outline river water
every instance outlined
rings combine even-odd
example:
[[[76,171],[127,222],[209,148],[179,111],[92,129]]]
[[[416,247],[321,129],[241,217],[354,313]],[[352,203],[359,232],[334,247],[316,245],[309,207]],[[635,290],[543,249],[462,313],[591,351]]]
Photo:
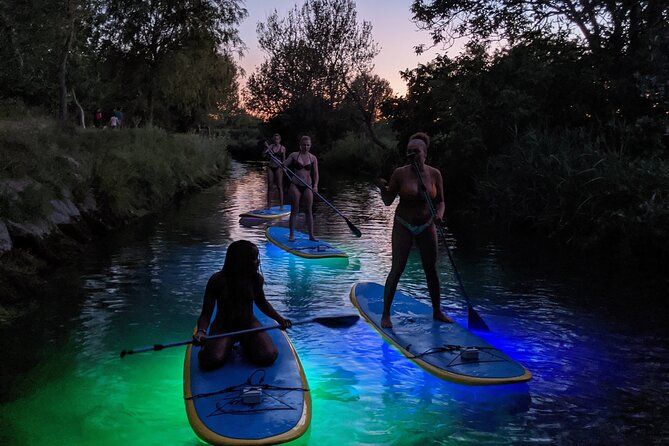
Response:
[[[197,316],[207,278],[222,266],[225,250],[232,240],[247,239],[259,244],[267,297],[284,316],[297,320],[328,312],[356,313],[349,300],[350,287],[358,281],[384,282],[390,263],[390,231],[394,206],[384,207],[375,188],[365,181],[330,179],[319,191],[361,229],[363,238],[353,237],[344,221],[320,202],[315,208],[316,235],[351,254],[348,261],[305,260],[289,254],[266,242],[263,225],[240,225],[238,213],[265,206],[263,166],[235,162],[228,177],[222,183],[188,199],[166,212],[110,236],[86,250],[74,265],[55,270],[35,313],[0,332],[2,352],[0,392],[0,445],[199,445],[186,417],[182,395],[183,347],[119,358],[122,349],[188,339]],[[448,235],[468,296],[493,333],[479,335],[525,365],[535,375],[529,383],[477,388],[445,382],[423,371],[387,344],[362,320],[351,328],[334,330],[314,324],[296,326],[288,332],[304,366],[314,402],[311,429],[294,444],[330,445],[525,444],[667,444],[669,437],[669,341],[666,296],[659,296],[640,275],[616,276],[558,259],[540,244],[527,240],[497,240],[473,232]],[[450,262],[442,246],[440,263],[444,308],[459,322],[466,325],[466,305],[452,274]],[[418,254],[413,252],[399,287],[427,300],[427,292]]]

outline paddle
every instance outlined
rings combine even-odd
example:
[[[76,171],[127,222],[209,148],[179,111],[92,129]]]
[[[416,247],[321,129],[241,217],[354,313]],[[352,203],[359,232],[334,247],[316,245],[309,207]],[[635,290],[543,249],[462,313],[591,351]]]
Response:
[[[346,328],[351,326],[357,322],[359,315],[340,315],[338,316],[321,316],[303,320],[292,323],[292,326],[301,325],[311,323],[317,323],[330,328]],[[127,355],[152,351],[159,351],[167,348],[191,344],[193,343],[193,339],[166,344],[156,344],[152,346],[142,347],[129,350],[124,350],[120,352],[120,357],[123,358]],[[277,324],[275,325],[265,326],[232,332],[223,333],[205,337],[204,341],[208,340],[239,335],[252,333],[281,328],[281,325]]]
[[[319,198],[326,204],[331,208],[340,216],[344,219],[352,233],[357,237],[361,237],[361,231],[344,215],[333,205],[329,202],[321,195],[317,192],[300,177],[298,176],[282,163],[270,152],[266,152],[272,160],[278,164],[286,173],[290,177],[297,177],[303,185],[309,189]]]
[[[451,252],[450,246],[447,240],[442,227],[438,224],[435,224],[440,234],[444,244],[456,278],[462,293],[465,298],[468,308],[468,326],[476,330],[489,332],[491,330],[485,322],[473,307],[467,294],[462,281],[457,267]],[[428,205],[432,218],[436,217],[436,211],[433,203],[428,193],[417,164],[413,156],[410,156],[411,161],[420,183],[421,190]]]

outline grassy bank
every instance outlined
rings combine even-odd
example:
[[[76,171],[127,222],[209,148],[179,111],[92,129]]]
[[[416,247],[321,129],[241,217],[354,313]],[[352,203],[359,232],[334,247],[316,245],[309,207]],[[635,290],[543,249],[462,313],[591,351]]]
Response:
[[[11,250],[6,239],[0,259],[0,286],[3,296],[3,304],[17,299],[39,276],[40,271],[56,261],[66,260],[68,250],[100,233],[162,208],[187,191],[210,185],[219,180],[228,163],[226,138],[207,138],[196,135],[171,134],[157,128],[112,130],[86,129],[71,129],[65,132],[53,121],[40,117],[24,117],[20,119],[0,118],[0,220],[10,238]],[[12,312],[6,308],[0,308],[0,316]]]
[[[624,142],[614,149],[601,140],[577,131],[565,131],[560,133],[530,132],[520,138],[502,155],[489,159],[487,172],[477,178],[473,201],[474,210],[489,220],[512,227],[537,231],[545,234],[578,253],[597,255],[611,262],[624,264],[631,261],[657,265],[669,260],[669,160],[660,156],[634,157],[626,153]]]

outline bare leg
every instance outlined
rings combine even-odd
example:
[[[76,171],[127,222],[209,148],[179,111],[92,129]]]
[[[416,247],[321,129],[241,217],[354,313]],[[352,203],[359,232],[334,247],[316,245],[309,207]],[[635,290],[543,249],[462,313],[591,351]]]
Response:
[[[308,230],[309,236],[309,240],[316,241],[314,234],[313,225],[313,215],[312,211],[313,201],[313,193],[310,189],[306,189],[303,194],[305,205],[306,222]]]
[[[438,248],[436,229],[433,225],[417,236],[416,237],[416,242],[420,252],[422,264],[425,274],[433,310],[433,315],[434,319],[444,322],[453,323],[454,321],[443,313],[440,306],[440,287],[438,274],[436,265],[437,257],[437,246]]]
[[[234,342],[232,337],[225,337],[206,341],[203,347],[198,354],[199,366],[203,371],[208,371],[216,369],[223,366],[232,348]]]
[[[278,350],[267,332],[259,332],[246,335],[243,336],[241,342],[244,354],[250,361],[259,366],[264,367],[268,366],[274,363],[278,355]],[[248,328],[255,328],[263,325],[256,319],[253,324]]]
[[[382,328],[392,328],[392,323],[390,317],[390,311],[395,292],[400,278],[405,268],[413,241],[413,236],[409,231],[398,223],[394,221],[392,232],[392,266],[385,283],[384,292],[384,304],[381,322]]]
[[[283,180],[283,172],[279,168],[277,171],[276,169],[275,179],[278,189],[279,193],[280,205],[282,206],[284,205],[284,201]]]
[[[294,233],[296,224],[297,216],[299,209],[299,203],[301,195],[295,184],[291,184],[289,191],[289,197],[291,204],[291,211],[289,221],[289,237],[288,241],[295,241]]]
[[[273,170],[269,167],[267,167],[267,207],[271,207],[271,192],[273,188],[274,184],[274,176]]]

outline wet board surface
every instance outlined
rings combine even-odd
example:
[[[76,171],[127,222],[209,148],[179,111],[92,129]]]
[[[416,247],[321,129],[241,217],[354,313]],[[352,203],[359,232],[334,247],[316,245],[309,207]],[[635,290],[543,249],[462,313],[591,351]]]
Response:
[[[274,206],[267,208],[258,209],[247,212],[240,214],[240,217],[252,217],[266,219],[274,219],[284,217],[290,215],[291,209],[291,205],[287,204],[282,206]]]
[[[348,258],[347,254],[326,242],[321,240],[313,241],[309,240],[309,235],[295,230],[295,242],[288,241],[289,235],[289,228],[273,226],[266,229],[265,233],[268,240],[282,249],[298,256],[306,258],[326,258],[335,257]]]
[[[431,305],[411,297],[401,292],[396,292],[391,309],[391,320],[394,327],[387,329],[381,328],[384,286],[374,282],[359,282],[352,287],[350,294],[351,301],[358,309],[361,314],[384,339],[422,368],[434,375],[446,380],[462,384],[481,385],[511,384],[530,380],[532,375],[525,367],[483,339],[457,323],[443,323],[433,319]],[[476,351],[464,351],[468,348],[475,347]]]
[[[232,356],[223,367],[213,371],[203,372],[199,369],[197,357],[200,347],[189,345],[186,352],[184,367],[184,396],[188,418],[192,428],[202,440],[214,445],[261,445],[282,443],[299,437],[308,429],[311,419],[311,401],[305,374],[298,356],[285,332],[278,329],[266,330],[280,353],[275,363],[268,367],[258,367],[243,358],[238,344],[234,347]],[[260,387],[261,396],[259,404],[248,404],[243,401],[242,394],[247,387]],[[276,325],[272,321],[254,307],[254,312],[263,325]]]

